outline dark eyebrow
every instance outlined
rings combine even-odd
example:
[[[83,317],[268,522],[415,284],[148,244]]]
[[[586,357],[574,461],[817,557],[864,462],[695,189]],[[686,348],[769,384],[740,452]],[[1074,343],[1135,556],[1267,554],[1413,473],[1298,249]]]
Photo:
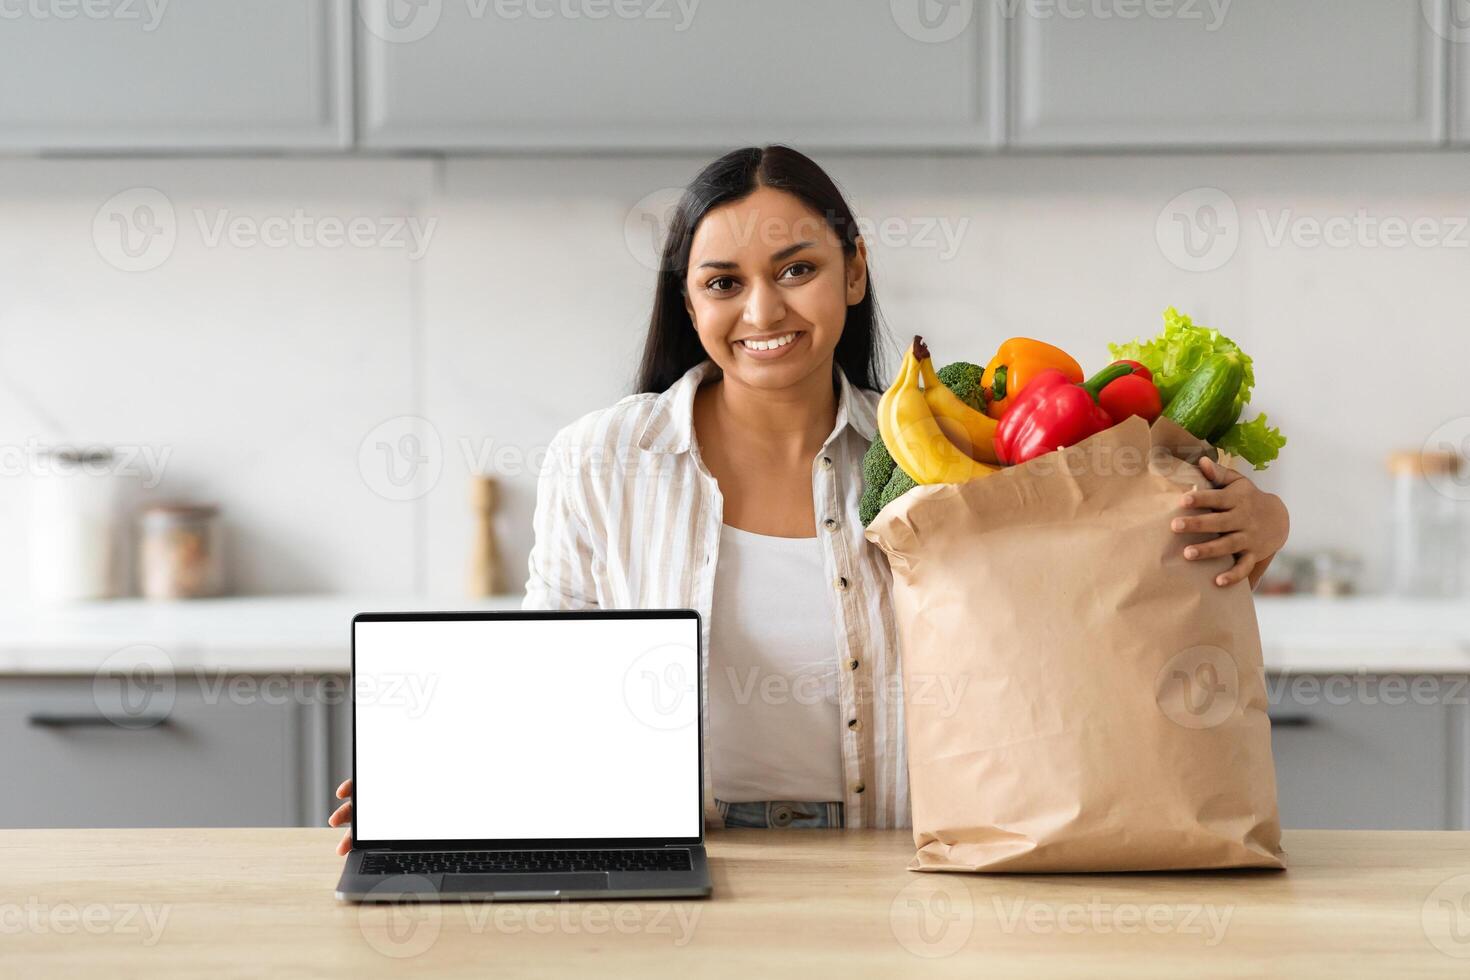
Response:
[[[772,255],[772,262],[778,262],[806,248],[814,246],[816,242],[808,241],[801,241],[786,247]],[[709,268],[727,270],[738,268],[738,264],[734,262],[721,260],[709,260],[699,264],[698,269]]]

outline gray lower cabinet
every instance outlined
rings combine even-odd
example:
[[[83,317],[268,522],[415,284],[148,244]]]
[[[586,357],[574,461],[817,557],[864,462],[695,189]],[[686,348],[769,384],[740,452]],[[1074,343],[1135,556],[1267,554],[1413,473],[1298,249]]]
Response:
[[[287,826],[321,823],[328,811],[332,783],[333,706],[319,694],[312,677],[276,677],[270,684],[246,675],[198,678],[184,674],[158,677],[13,677],[0,679],[0,744],[4,745],[3,791],[0,795],[0,827]]]
[[[1267,678],[1282,825],[1289,828],[1338,829],[1470,829],[1466,814],[1467,706],[1470,685],[1465,677],[1328,675],[1275,675]]]
[[[539,0],[406,3],[401,0],[365,0],[359,6],[358,104],[361,146],[398,149],[726,149],[749,143],[790,142],[805,148],[971,148],[996,146],[999,138],[1003,41],[997,4],[927,0],[641,0],[563,5]]]
[[[320,826],[336,804],[332,791],[352,770],[351,715],[346,676],[193,676],[184,673],[168,677],[0,677],[0,744],[4,745],[0,827]],[[1456,676],[1271,675],[1268,688],[1281,817],[1287,828],[1374,829],[1470,829],[1470,679]]]
[[[15,2],[0,7],[0,149],[12,151],[340,149],[352,143],[352,27],[349,0],[147,0],[100,3],[82,2]]]
[[[1012,146],[1055,148],[1434,145],[1444,140],[1448,18],[1466,17],[1464,0],[1113,0],[1097,4],[1062,0],[997,0],[1006,7],[1009,33],[1009,141]]]

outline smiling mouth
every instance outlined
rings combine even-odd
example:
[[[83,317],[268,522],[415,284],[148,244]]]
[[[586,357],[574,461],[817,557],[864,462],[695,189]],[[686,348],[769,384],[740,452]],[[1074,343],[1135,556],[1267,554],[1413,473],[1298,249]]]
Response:
[[[779,349],[795,341],[801,332],[797,331],[766,339],[745,339],[737,342],[749,350],[760,351]]]

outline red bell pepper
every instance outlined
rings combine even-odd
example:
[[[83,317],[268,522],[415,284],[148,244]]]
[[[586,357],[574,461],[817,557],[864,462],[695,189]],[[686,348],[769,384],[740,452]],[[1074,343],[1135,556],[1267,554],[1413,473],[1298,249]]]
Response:
[[[1137,361],[1123,360],[1114,363],[1132,367],[1132,373],[1123,375],[1105,386],[1098,392],[1098,402],[1116,425],[1134,415],[1138,415],[1150,424],[1158,418],[1163,408],[1160,394],[1152,379],[1152,373],[1147,367]]]
[[[1019,394],[998,425],[994,439],[995,448],[1002,463],[1020,464],[1056,449],[1073,445],[1112,426],[1114,422],[1098,403],[1098,392],[1132,370],[1129,366],[1114,363],[1083,384],[1073,384],[1062,371],[1049,369],[1036,374]]]

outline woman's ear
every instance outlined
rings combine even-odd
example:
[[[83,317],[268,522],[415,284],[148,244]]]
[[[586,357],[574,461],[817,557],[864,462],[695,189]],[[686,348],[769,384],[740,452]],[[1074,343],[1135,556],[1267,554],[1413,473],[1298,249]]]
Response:
[[[867,265],[866,244],[861,235],[855,239],[855,251],[853,255],[846,257],[846,274],[847,280],[846,299],[847,305],[852,306],[862,301],[866,294],[867,278]]]

